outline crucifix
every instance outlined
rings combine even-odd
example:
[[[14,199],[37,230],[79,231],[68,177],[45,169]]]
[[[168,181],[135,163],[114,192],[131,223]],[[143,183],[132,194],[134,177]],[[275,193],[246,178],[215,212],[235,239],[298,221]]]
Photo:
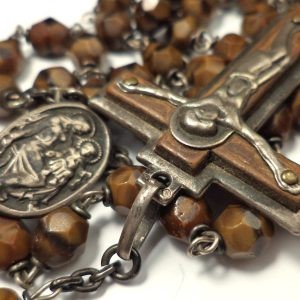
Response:
[[[105,96],[90,100],[90,106],[130,129],[147,143],[138,155],[138,159],[149,169],[143,180],[144,184],[134,204],[126,222],[119,242],[119,255],[125,259],[129,259],[132,247],[140,247],[152,225],[160,205],[166,206],[172,201],[178,192],[182,191],[198,198],[213,184],[219,185],[237,196],[248,205],[255,208],[292,233],[300,235],[300,166],[274,151],[265,139],[256,133],[286,100],[300,83],[300,7],[296,6],[288,12],[282,15],[249,47],[194,99],[190,99],[158,87],[133,73],[126,71],[108,85]],[[169,178],[169,185],[159,193],[159,197],[152,198],[159,188],[146,179],[163,174]]]

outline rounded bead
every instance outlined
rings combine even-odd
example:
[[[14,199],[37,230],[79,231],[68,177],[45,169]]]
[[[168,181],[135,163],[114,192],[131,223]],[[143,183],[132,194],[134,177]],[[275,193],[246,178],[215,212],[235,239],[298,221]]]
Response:
[[[239,35],[235,34],[228,34],[218,41],[215,46],[215,52],[216,54],[221,56],[226,62],[230,62],[234,60],[242,51],[245,47],[246,47],[247,43],[245,38]]]
[[[89,226],[87,221],[76,213],[69,207],[63,207],[52,212],[40,219],[39,223],[33,235],[32,250],[33,255],[41,262],[50,267],[57,267],[63,265],[83,252],[88,233]]]
[[[146,66],[137,64],[138,63],[134,63],[132,64],[123,66],[119,68],[113,69],[110,74],[110,79],[113,79],[117,77],[123,72],[126,70],[130,70],[132,72],[138,77],[140,77],[146,80],[151,81],[154,79],[152,74],[148,68]]]
[[[160,0],[151,2],[147,0],[142,0],[138,5],[136,11],[135,16],[138,28],[142,31],[146,32],[150,32],[158,28],[161,23],[167,21],[171,16],[172,11],[171,2],[168,0]]]
[[[123,38],[125,34],[129,32],[130,28],[130,17],[128,12],[126,10],[122,11],[118,11],[111,14],[107,15],[101,13],[97,16],[96,21],[96,27],[98,36],[101,40],[105,41],[109,48],[113,50],[121,50],[124,46],[124,40]]]
[[[210,15],[217,6],[219,1],[217,0],[181,0],[181,4],[183,12],[187,15],[194,15],[197,17],[206,18],[210,16]]]
[[[291,133],[293,125],[293,118],[292,113],[290,107],[286,106],[285,106],[275,113],[272,117],[266,124],[262,130],[262,134],[266,137],[268,138],[275,137],[279,137],[283,139],[283,140],[287,140],[289,137]]]
[[[291,112],[292,110],[293,120],[294,125],[298,130],[300,127],[300,89],[299,89],[292,95]]]
[[[99,0],[97,7],[97,11],[98,11],[107,15],[121,10],[127,9],[130,5],[131,0]]]
[[[187,75],[189,79],[190,80],[198,87],[202,87],[207,85],[209,83],[223,70],[225,66],[225,62],[223,58],[219,56],[215,55],[205,55],[203,56],[197,57],[191,60],[187,68]]]
[[[0,269],[5,270],[11,266],[15,263],[20,261],[26,259],[30,253],[30,247],[31,241],[30,234],[21,221],[0,217]]]
[[[58,57],[63,56],[66,52],[69,46],[70,42],[70,30],[65,26],[52,18],[49,18],[32,26],[28,33],[28,38],[38,55],[45,57]]]
[[[275,18],[277,14],[275,9],[267,4],[265,3],[260,3],[256,5],[254,10],[248,14],[245,15],[243,23],[243,30],[244,34],[248,36],[253,37],[255,36]]]
[[[268,245],[273,235],[273,224],[260,214],[240,205],[229,205],[214,222],[213,227],[222,237],[224,241],[226,254],[231,258],[236,259],[254,258],[264,250]]]
[[[8,109],[9,105],[7,95],[11,93],[19,93],[19,90],[16,85],[15,82],[11,76],[3,75],[0,74],[0,118],[6,118],[12,115],[13,111]]]
[[[172,32],[172,43],[176,46],[182,48],[183,48],[188,46],[191,40],[192,36],[196,31],[198,28],[198,21],[196,17],[191,15],[188,15],[183,18],[178,20],[173,23]]]
[[[105,52],[104,46],[102,44],[97,38],[90,36],[82,36],[84,37],[80,37],[74,41],[70,47],[70,52],[71,56],[79,67],[82,67],[92,65],[98,66],[100,64],[101,60],[102,57]]]
[[[9,40],[1,41],[0,44],[0,74],[12,76],[16,76],[21,70],[23,63],[23,56],[20,49],[19,43],[17,40],[13,39],[7,39]]]
[[[166,208],[162,214],[161,221],[169,235],[176,238],[186,242],[188,241],[191,231],[197,226],[203,224],[209,225],[211,221],[210,214],[208,207],[203,199],[199,200],[194,199],[190,197],[181,196],[176,199],[177,200]]]
[[[183,56],[181,52],[171,45],[166,46],[162,46],[156,43],[151,43],[145,50],[143,55],[145,64],[149,68],[152,73],[157,74],[167,75],[171,70],[176,69],[181,69],[184,65]]]
[[[83,85],[81,86],[81,90],[83,93],[87,98],[88,99],[90,99],[101,94],[103,92],[106,82],[104,79],[95,77],[91,77],[91,78],[87,80],[87,82]]]
[[[13,290],[5,288],[0,288],[0,300],[19,300],[19,298],[15,292]]]
[[[247,13],[255,11],[255,9],[256,5],[260,3],[262,1],[260,0],[239,0],[239,3],[238,3],[243,12]]]
[[[139,192],[140,188],[138,184],[137,185],[137,180],[141,175],[145,169],[143,167],[135,166],[125,166],[119,168],[110,175],[107,180],[107,183],[112,195],[112,206],[116,211],[122,215],[127,215],[135,199]]]
[[[54,87],[65,88],[74,87],[78,85],[78,82],[75,76],[72,74],[66,69],[62,67],[52,67],[54,68],[49,68],[41,71],[38,75],[34,82],[33,87],[39,89],[47,89],[50,87]]]

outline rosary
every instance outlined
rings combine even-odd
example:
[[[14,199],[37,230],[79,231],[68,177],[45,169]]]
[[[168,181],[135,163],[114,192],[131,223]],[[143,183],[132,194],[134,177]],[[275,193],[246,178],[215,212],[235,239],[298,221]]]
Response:
[[[140,250],[154,225],[160,221],[168,234],[186,244],[188,254],[192,256],[225,255],[232,259],[254,258],[266,249],[273,234],[273,221],[293,235],[300,235],[300,166],[283,156],[280,151],[283,142],[288,139],[292,130],[300,128],[300,4],[296,1],[272,0],[175,0],[138,1],[130,0],[100,0],[88,18],[88,26],[77,24],[70,28],[49,17],[26,30],[19,26],[14,34],[0,43],[0,114],[3,119],[17,116],[0,135],[0,267],[24,289],[21,299],[12,289],[0,288],[0,300],[31,300],[64,299],[63,294],[73,292],[84,293],[96,292],[105,281],[127,281],[137,276],[142,265]],[[118,243],[108,248],[102,256],[101,265],[84,268],[51,280],[38,287],[34,281],[41,275],[70,262],[83,252],[89,229],[88,221],[92,216],[90,209],[100,203],[126,217]],[[22,45],[29,43],[37,56],[51,59],[70,55],[76,67],[73,73],[62,67],[47,68],[38,74],[32,88],[22,92],[15,83],[24,63]],[[212,37],[205,29],[218,10],[224,12],[237,8],[243,16],[243,35],[229,34],[219,39]],[[133,133],[145,143],[136,158],[143,166],[133,165],[126,150],[111,142],[110,119]],[[120,54],[132,51],[139,52],[143,58],[143,66],[135,63],[118,68],[107,67],[107,52]],[[23,223],[25,219],[35,219],[37,225],[30,229]],[[128,271],[124,266],[128,260],[132,264]]]

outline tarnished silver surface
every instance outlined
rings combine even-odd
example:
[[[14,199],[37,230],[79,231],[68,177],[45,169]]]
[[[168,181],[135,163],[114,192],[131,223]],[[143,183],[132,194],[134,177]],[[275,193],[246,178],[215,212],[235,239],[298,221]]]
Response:
[[[123,228],[118,245],[118,255],[122,258],[126,260],[130,260],[131,253],[133,248],[139,249],[143,243],[147,236],[157,219],[159,215],[159,206],[157,202],[153,201],[162,187],[161,183],[154,179],[150,179],[144,184],[139,193],[130,211]]]
[[[98,116],[83,105],[75,104],[57,104],[46,106],[26,114],[15,121],[0,134],[0,212],[11,216],[32,217],[42,215],[60,206],[68,204],[79,197],[98,180],[107,165],[110,149],[110,140],[107,128],[103,122]]]

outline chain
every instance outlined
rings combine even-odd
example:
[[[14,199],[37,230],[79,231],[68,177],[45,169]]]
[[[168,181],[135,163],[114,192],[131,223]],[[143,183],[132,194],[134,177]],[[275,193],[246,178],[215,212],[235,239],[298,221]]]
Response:
[[[23,293],[23,300],[47,300],[54,299],[62,293],[75,292],[85,293],[97,291],[108,277],[121,281],[127,281],[136,277],[140,270],[141,264],[141,258],[137,250],[133,249],[131,253],[130,259],[132,263],[132,266],[130,270],[125,272],[120,259],[113,263],[110,262],[113,256],[117,253],[118,245],[114,245],[108,248],[102,257],[101,263],[102,267],[100,269],[90,268],[86,268],[75,271],[70,275],[57,278],[47,282],[35,291],[25,290]]]
[[[30,259],[19,262],[13,265],[8,269],[8,273],[15,281],[20,286],[25,289],[30,287],[31,285],[34,281],[40,274],[45,267],[45,266],[38,261],[35,257],[31,257]]]
[[[191,233],[190,238],[190,242],[188,247],[188,251],[187,251],[190,256],[203,256],[212,254],[217,252],[222,254],[223,250],[223,242],[221,236],[215,231],[211,230],[208,226],[204,225],[199,225],[194,228]]]

